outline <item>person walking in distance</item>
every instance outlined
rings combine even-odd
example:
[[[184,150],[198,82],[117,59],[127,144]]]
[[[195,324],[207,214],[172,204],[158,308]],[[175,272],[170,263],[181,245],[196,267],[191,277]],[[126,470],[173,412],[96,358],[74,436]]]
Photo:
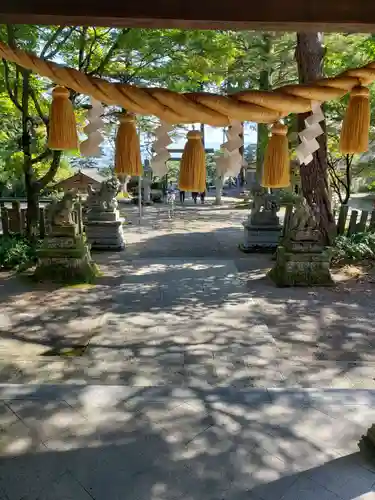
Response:
[[[183,190],[179,190],[180,203],[183,204],[184,204],[185,200],[185,191]]]
[[[167,196],[168,212],[168,216],[170,220],[174,215],[175,205],[176,193],[172,183],[171,181],[167,189]]]
[[[192,192],[192,198],[194,202],[195,205],[197,203],[198,193],[199,192]]]
[[[200,193],[201,204],[204,204],[205,200],[206,191],[204,191]]]

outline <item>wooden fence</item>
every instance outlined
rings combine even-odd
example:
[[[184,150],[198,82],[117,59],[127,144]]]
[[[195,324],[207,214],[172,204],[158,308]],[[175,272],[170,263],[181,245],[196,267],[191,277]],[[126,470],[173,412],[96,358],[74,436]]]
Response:
[[[375,210],[371,211],[363,211],[351,209],[349,206],[341,206],[339,210],[334,212],[335,221],[336,221],[337,234],[342,235],[349,236],[355,233],[370,231],[375,231]],[[291,217],[293,210],[293,206],[289,204],[286,208],[284,220],[283,234],[285,235],[289,227]]]
[[[13,200],[11,203],[11,208],[7,208],[4,201],[0,199],[0,211],[2,231],[4,235],[15,234],[13,233],[24,234],[26,230],[26,216],[27,208],[21,208],[19,200]],[[43,239],[49,231],[49,225],[45,207],[39,207],[39,216],[38,231],[40,239]],[[78,225],[78,229],[80,234],[83,232],[82,209],[81,204],[77,203],[73,212],[73,218]]]

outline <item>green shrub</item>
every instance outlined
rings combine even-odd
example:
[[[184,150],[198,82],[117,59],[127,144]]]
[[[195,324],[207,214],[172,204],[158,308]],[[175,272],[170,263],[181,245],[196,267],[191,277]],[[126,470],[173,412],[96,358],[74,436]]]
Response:
[[[367,191],[374,192],[375,192],[375,181],[372,182],[365,187],[367,187]]]
[[[28,267],[36,261],[36,245],[31,243],[25,238],[19,235],[13,235],[11,236],[0,236],[0,270],[15,270],[19,271]]]
[[[335,263],[351,261],[354,262],[375,260],[375,232],[363,232],[361,233],[357,233],[350,236],[338,236],[335,240],[333,247],[333,262]]]

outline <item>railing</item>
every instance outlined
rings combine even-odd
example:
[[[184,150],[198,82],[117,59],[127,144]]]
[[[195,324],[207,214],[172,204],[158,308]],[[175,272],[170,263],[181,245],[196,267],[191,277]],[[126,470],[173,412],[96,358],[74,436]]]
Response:
[[[3,197],[0,201],[0,210],[2,233],[6,235],[17,233],[18,234],[25,234],[26,230],[26,217],[27,209],[20,206],[20,200],[16,200],[12,199],[12,203],[11,208],[6,207],[4,203],[8,203]],[[49,223],[45,207],[39,207],[38,230],[40,239],[43,239],[49,231]],[[72,213],[74,220],[78,227],[78,232],[82,235],[83,227],[82,204],[76,203],[75,208]]]
[[[334,211],[334,215],[336,223],[337,233],[339,235],[349,236],[356,233],[371,231],[375,231],[375,210],[371,211],[363,210],[363,211],[352,209],[346,205],[340,207],[339,211]],[[285,212],[283,230],[284,236],[288,231],[293,209],[293,205],[288,205]]]

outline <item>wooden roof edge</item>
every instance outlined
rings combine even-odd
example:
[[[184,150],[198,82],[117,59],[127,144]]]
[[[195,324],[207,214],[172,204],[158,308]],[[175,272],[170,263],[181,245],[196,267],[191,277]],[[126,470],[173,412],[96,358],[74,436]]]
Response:
[[[260,2],[253,2],[246,0],[233,0],[221,3],[216,0],[203,0],[194,3],[183,0],[144,0],[140,2],[118,2],[118,0],[109,0],[103,2],[88,0],[78,0],[74,2],[68,2],[44,0],[17,0],[1,0],[0,5],[0,23],[19,23],[83,25],[149,28],[214,29],[250,29],[270,31],[314,31],[375,32],[375,3],[368,0],[339,0],[315,0],[310,2],[298,0],[264,0]]]

